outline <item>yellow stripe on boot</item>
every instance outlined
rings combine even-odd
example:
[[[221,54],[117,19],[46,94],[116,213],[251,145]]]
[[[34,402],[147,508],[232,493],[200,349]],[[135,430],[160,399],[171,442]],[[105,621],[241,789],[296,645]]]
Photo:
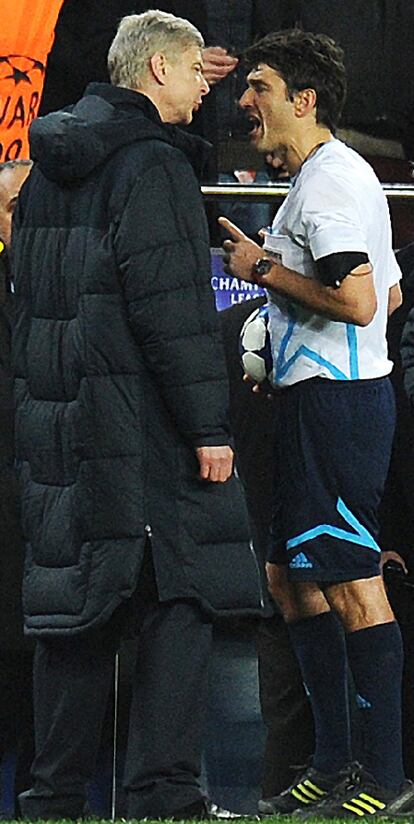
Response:
[[[311,782],[308,778],[304,780],[303,784],[311,789],[315,792],[321,797],[326,795],[328,793],[327,792]]]
[[[369,795],[365,793],[361,793],[360,798],[372,804],[381,810],[385,808],[386,804],[378,799],[376,799]]]
[[[291,794],[297,799],[306,804],[313,803],[319,801],[319,797],[306,788],[303,784],[299,784],[299,785],[291,790]]]
[[[355,807],[348,803],[345,803],[341,806],[360,816],[364,816],[365,815],[364,811]]]

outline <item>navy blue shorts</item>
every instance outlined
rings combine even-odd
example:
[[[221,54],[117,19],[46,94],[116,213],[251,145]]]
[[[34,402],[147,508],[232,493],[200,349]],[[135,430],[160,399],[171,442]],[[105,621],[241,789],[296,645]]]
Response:
[[[339,582],[369,578],[379,574],[378,511],[389,465],[395,422],[395,402],[393,388],[388,378],[354,381],[337,381],[313,378],[279,391],[280,408],[276,430],[275,495],[268,562],[287,565],[289,579],[298,581]]]

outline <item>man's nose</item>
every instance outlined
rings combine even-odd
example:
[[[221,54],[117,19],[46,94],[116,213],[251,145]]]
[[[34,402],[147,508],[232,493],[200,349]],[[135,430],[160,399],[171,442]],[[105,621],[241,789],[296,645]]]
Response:
[[[210,87],[206,79],[203,76],[203,78],[200,90],[201,95],[204,96],[209,93],[210,89]]]
[[[238,104],[240,108],[245,108],[252,105],[251,104],[252,90],[248,88],[247,88],[239,100]]]

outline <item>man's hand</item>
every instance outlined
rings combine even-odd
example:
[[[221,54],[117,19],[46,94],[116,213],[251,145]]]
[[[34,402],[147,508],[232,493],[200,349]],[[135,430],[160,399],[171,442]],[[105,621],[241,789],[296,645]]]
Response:
[[[243,374],[243,381],[246,383],[251,384],[251,389],[254,394],[259,394],[266,397],[269,401],[273,400],[274,394],[274,390],[268,380],[258,383],[248,374]]]
[[[218,46],[214,46],[203,49],[203,73],[205,78],[209,85],[213,85],[228,76],[236,67],[239,62],[237,58],[228,54],[226,50]]]
[[[233,450],[228,446],[216,446],[212,447],[200,447],[196,449],[197,456],[200,466],[200,479],[207,480],[214,482],[224,483],[231,476],[233,468]]]
[[[224,271],[228,274],[236,276],[246,281],[255,283],[256,281],[252,273],[252,268],[254,264],[259,258],[263,257],[263,251],[261,247],[249,238],[234,224],[225,217],[221,217],[217,220],[223,228],[230,234],[231,238],[223,242],[224,258]]]
[[[290,175],[286,165],[285,159],[276,151],[273,151],[266,153],[265,158],[266,163],[273,168],[278,171],[278,178],[284,178],[289,179]]]

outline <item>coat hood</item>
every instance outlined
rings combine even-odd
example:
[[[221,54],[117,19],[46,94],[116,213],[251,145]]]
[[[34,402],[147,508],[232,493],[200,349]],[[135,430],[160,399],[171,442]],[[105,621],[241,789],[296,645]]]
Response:
[[[73,107],[51,113],[34,121],[30,129],[31,156],[46,177],[60,185],[75,185],[104,163],[114,153],[121,148],[139,140],[155,139],[163,141],[183,151],[191,163],[197,176],[201,178],[212,146],[205,141],[175,126],[163,123],[156,108],[148,97],[137,92],[103,83],[93,83],[88,86],[82,99]]]

